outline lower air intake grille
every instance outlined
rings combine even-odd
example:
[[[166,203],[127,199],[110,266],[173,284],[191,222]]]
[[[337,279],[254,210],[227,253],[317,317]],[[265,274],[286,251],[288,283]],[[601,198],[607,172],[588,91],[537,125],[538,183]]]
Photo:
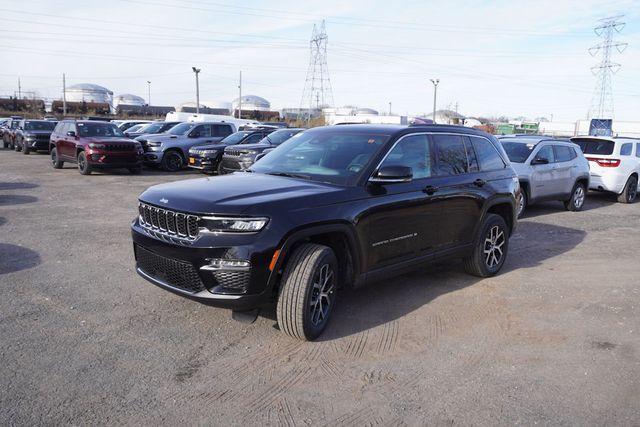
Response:
[[[136,252],[137,266],[145,273],[153,278],[166,283],[176,288],[192,293],[196,293],[206,289],[195,268],[191,263],[180,261],[170,258],[163,257],[136,244],[135,248]]]
[[[245,292],[247,288],[249,282],[250,276],[250,271],[215,271],[214,276],[218,284],[223,287],[228,289],[240,292]]]

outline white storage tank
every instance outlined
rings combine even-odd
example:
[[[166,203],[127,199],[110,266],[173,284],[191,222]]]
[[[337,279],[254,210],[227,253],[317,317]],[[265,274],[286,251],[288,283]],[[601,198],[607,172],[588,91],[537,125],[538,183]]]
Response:
[[[107,103],[111,105],[112,102],[113,92],[106,88],[95,84],[85,83],[81,83],[70,86],[66,88],[66,101],[71,102],[101,103]]]

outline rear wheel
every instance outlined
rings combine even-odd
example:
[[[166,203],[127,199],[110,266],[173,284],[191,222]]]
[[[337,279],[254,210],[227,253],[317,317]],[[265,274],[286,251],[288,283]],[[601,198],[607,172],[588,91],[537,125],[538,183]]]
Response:
[[[335,304],[338,282],[338,264],[334,253],[330,247],[311,243],[307,243],[298,247],[293,253],[287,264],[281,283],[280,293],[277,304],[277,318],[280,329],[288,335],[299,339],[312,341],[317,338],[326,327]]]
[[[77,159],[77,163],[79,172],[83,175],[90,175],[92,171],[90,166],[87,160],[86,155],[84,151],[81,151],[78,155]]]
[[[475,242],[472,255],[464,260],[464,266],[467,273],[480,277],[490,277],[495,275],[499,272],[503,265],[507,256],[509,240],[508,229],[505,221],[501,216],[494,214],[487,214]]]
[[[576,183],[572,192],[570,199],[564,202],[565,209],[569,211],[578,211],[582,210],[586,196],[586,186],[582,183]]]
[[[167,171],[171,172],[175,172],[181,170],[184,164],[184,161],[181,155],[176,151],[172,150],[167,152],[163,155],[162,164],[162,168]]]
[[[519,219],[522,215],[523,215],[528,204],[528,197],[525,189],[521,187],[520,196],[517,201],[517,215]]]
[[[64,162],[60,161],[58,157],[57,149],[55,147],[51,149],[51,163],[54,169],[60,169],[64,166]]]
[[[619,194],[617,200],[622,203],[632,203],[635,201],[637,194],[638,178],[632,175],[628,180],[621,194]]]

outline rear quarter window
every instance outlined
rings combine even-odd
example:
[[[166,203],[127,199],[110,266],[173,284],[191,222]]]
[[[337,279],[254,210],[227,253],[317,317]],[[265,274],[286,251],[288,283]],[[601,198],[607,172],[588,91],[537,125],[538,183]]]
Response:
[[[484,138],[474,136],[470,136],[470,138],[478,160],[481,171],[490,171],[504,169],[506,165],[491,142]]]
[[[631,143],[623,143],[620,150],[620,155],[625,156],[630,156],[632,153],[633,148],[633,144]]]

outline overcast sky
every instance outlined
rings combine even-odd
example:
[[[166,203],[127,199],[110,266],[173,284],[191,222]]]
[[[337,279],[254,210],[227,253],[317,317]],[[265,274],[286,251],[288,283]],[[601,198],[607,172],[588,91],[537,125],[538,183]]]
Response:
[[[255,94],[270,100],[273,108],[299,107],[309,59],[309,40],[314,22],[325,19],[328,36],[328,64],[336,105],[355,105],[388,111],[390,101],[395,114],[417,114],[431,111],[433,91],[429,78],[440,78],[438,108],[457,108],[465,115],[545,116],[570,121],[586,117],[596,81],[589,68],[599,62],[586,51],[599,41],[592,29],[602,17],[624,13],[627,24],[618,38],[629,43],[628,49],[613,58],[623,66],[614,78],[615,117],[619,120],[640,120],[640,0],[518,1],[374,1],[370,0],[278,1],[134,0],[32,1],[0,0],[0,95],[14,94],[20,75],[23,91],[35,91],[43,97],[61,98],[63,71],[67,76],[67,84],[94,83],[110,88],[115,94],[132,93],[147,98],[147,80],[152,80],[151,95],[153,105],[171,105],[195,100],[195,85],[191,65],[201,67],[201,101],[230,101],[237,97],[238,70],[243,70],[243,94]]]

